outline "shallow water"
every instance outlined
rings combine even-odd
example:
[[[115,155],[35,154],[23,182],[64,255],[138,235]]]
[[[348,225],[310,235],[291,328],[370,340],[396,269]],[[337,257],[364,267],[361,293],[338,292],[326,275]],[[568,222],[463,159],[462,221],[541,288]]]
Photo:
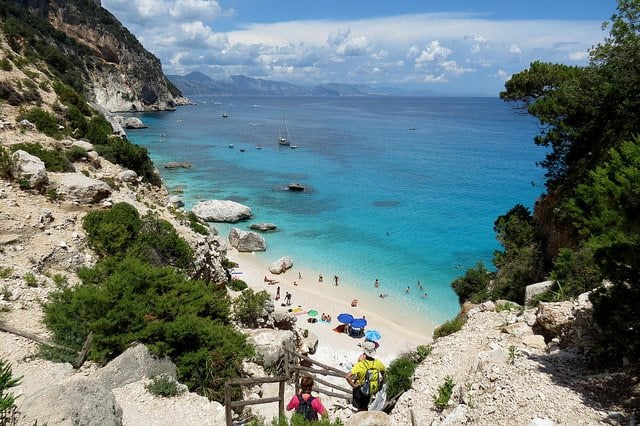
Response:
[[[454,316],[459,307],[449,283],[480,259],[489,266],[493,251],[499,247],[493,231],[494,220],[518,202],[530,207],[541,192],[543,171],[534,165],[545,153],[532,142],[538,128],[530,117],[518,114],[497,98],[434,98],[194,97],[195,106],[181,107],[175,112],[137,114],[150,128],[128,132],[132,141],[148,148],[168,187],[182,193],[187,209],[201,199],[230,199],[251,206],[255,217],[248,223],[216,226],[224,236],[233,225],[244,229],[254,222],[275,222],[279,231],[266,235],[268,250],[256,256],[270,262],[288,254],[309,269],[326,271],[325,277],[341,276],[341,280],[373,294],[388,293],[410,310],[437,323]],[[285,116],[294,149],[278,146],[277,138]],[[171,161],[191,161],[190,169],[164,169],[161,164]],[[286,185],[295,182],[305,185],[305,191],[286,191]],[[377,277],[381,288],[372,285]]]

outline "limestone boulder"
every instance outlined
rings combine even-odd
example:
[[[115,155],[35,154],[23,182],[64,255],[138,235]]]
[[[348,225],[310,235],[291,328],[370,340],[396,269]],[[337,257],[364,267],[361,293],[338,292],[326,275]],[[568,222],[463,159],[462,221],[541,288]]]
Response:
[[[177,378],[176,367],[167,357],[162,358],[158,358],[152,355],[144,344],[137,344],[128,349],[104,367],[96,371],[92,376],[93,379],[107,389],[114,389],[140,380],[146,378],[152,378],[158,375],[163,374],[175,379]]]
[[[86,140],[75,140],[71,145],[71,147],[80,148],[88,152],[90,151],[94,151],[94,147],[93,144]]]
[[[128,117],[123,120],[123,125],[125,129],[138,129],[147,128],[147,127],[139,118],[135,117]]]
[[[389,415],[382,411],[362,411],[355,413],[351,416],[344,422],[345,426],[391,426],[394,424],[389,417]]]
[[[285,352],[284,347],[292,351],[295,349],[295,336],[293,331],[285,330],[261,329],[251,329],[247,331],[250,343],[256,348],[257,357],[261,362],[264,367],[277,366],[284,357]]]
[[[291,257],[286,256],[277,260],[269,267],[269,271],[274,274],[282,274],[287,270],[293,267],[293,261]]]
[[[13,174],[16,179],[27,182],[30,188],[37,188],[47,184],[50,179],[46,170],[44,162],[37,157],[30,154],[22,150],[17,150],[12,154],[12,158],[14,165]]]
[[[528,305],[529,301],[535,296],[544,292],[552,288],[555,282],[551,280],[550,281],[546,281],[533,284],[526,286],[525,291],[525,305]]]
[[[277,228],[276,224],[270,223],[255,223],[250,226],[250,229],[259,231],[264,232],[273,231],[277,229]]]
[[[138,176],[136,172],[132,170],[125,170],[119,173],[118,174],[118,179],[123,182],[130,183],[136,183],[138,178]]]
[[[230,200],[208,200],[195,203],[191,211],[198,217],[206,221],[223,222],[228,222],[233,223],[251,218],[252,213],[251,209],[247,206],[241,204]]]
[[[266,251],[266,240],[260,235],[251,231],[245,231],[238,228],[232,228],[229,234],[229,241],[232,247],[236,248],[240,252],[245,252]]]
[[[94,204],[99,202],[110,196],[112,191],[108,184],[100,180],[88,177],[81,173],[50,173],[50,179],[59,194],[62,194],[67,200],[74,201],[83,204]]]
[[[20,403],[19,409],[21,414],[20,424],[42,424],[71,426],[80,425],[91,425],[118,426],[123,424],[122,420],[123,416],[122,410],[112,391],[96,382],[85,378],[75,378],[66,381],[49,385],[25,397]]]
[[[572,312],[573,308],[573,304],[569,302],[547,303],[541,302],[538,307],[536,315],[537,319],[536,325],[540,327],[545,335],[552,337],[560,335],[565,327],[569,325],[574,318]]]
[[[184,207],[184,202],[183,198],[179,195],[174,195],[170,196],[168,201],[169,205],[170,205],[174,207]]]

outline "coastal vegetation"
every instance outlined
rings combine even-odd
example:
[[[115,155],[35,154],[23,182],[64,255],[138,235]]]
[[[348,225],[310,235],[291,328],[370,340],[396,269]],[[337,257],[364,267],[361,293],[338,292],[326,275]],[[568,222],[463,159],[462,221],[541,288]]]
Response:
[[[230,324],[231,302],[223,287],[200,280],[191,280],[185,272],[192,259],[192,252],[188,245],[168,223],[150,214],[141,217],[135,208],[125,203],[118,203],[109,210],[90,212],[83,221],[89,243],[102,257],[93,268],[82,268],[77,274],[83,283],[74,287],[62,285],[58,291],[52,294],[44,306],[45,322],[59,344],[79,350],[89,333],[93,333],[93,342],[88,358],[102,362],[121,354],[133,342],[143,342],[158,356],[169,356],[177,366],[179,380],[190,388],[212,399],[223,401],[225,379],[239,377],[242,360],[253,355],[253,350],[244,336]]]
[[[15,424],[15,396],[8,390],[16,386],[20,383],[21,379],[13,376],[12,368],[10,363],[4,359],[0,358],[0,424]]]
[[[635,363],[640,357],[640,320],[634,312],[640,303],[640,218],[637,213],[640,205],[640,116],[640,98],[638,90],[640,86],[640,0],[618,0],[617,11],[603,27],[609,30],[609,37],[590,50],[590,65],[583,67],[535,62],[527,69],[512,76],[500,96],[537,118],[542,125],[534,143],[548,148],[548,153],[540,165],[546,169],[546,192],[536,204],[533,216],[520,204],[496,220],[494,229],[504,249],[496,252],[492,261],[497,270],[489,272],[481,263],[451,284],[461,300],[481,301],[489,298],[501,298],[520,303],[524,301],[524,287],[549,276],[557,283],[541,300],[559,300],[574,297],[590,289],[596,323],[602,328],[600,361],[606,360],[621,366],[623,358]],[[603,287],[603,279],[611,284]]]

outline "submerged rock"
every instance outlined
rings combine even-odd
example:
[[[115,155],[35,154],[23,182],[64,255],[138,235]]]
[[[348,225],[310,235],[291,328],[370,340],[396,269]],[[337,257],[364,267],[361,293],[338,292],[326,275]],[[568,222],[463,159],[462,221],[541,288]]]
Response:
[[[255,223],[250,226],[250,229],[257,230],[263,232],[269,231],[276,230],[277,227],[276,224],[270,223]]]

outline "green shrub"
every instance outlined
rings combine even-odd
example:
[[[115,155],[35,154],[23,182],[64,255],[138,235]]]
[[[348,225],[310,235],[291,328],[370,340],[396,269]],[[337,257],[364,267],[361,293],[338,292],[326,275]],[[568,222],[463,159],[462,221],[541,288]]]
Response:
[[[54,116],[50,113],[40,108],[33,108],[20,114],[17,120],[21,120],[25,119],[33,123],[40,132],[52,137],[60,137],[61,133],[59,129],[59,124]]]
[[[166,397],[170,397],[178,395],[178,383],[171,377],[167,375],[162,374],[152,378],[152,382],[144,387],[152,394],[157,396]]]
[[[78,146],[74,146],[65,152],[65,155],[70,162],[75,162],[83,160],[87,158],[87,151],[84,149]]]
[[[208,227],[201,223],[200,219],[191,211],[189,211],[186,216],[188,220],[190,228],[195,232],[202,235],[209,235],[210,231]]]
[[[123,138],[112,137],[105,143],[100,142],[95,147],[97,152],[106,159],[134,171],[152,185],[158,186],[162,183],[160,177],[156,171],[150,158],[147,149],[131,143]],[[95,143],[94,139],[88,134],[89,139]]]
[[[270,299],[270,295],[264,290],[256,293],[250,288],[243,291],[233,302],[233,308],[234,318],[241,323],[247,326],[252,327],[257,325],[257,319],[263,315],[265,304]]]
[[[0,292],[0,300],[4,300],[9,301],[12,296],[13,295],[11,291],[8,287],[7,285],[3,285],[2,289]]]
[[[7,360],[0,358],[0,419],[6,419],[10,421],[7,424],[13,424],[11,421],[14,418],[15,398],[11,392],[8,392],[9,389],[18,385],[23,377],[15,378],[13,375],[11,364]]]
[[[54,362],[63,363],[68,363],[73,364],[77,360],[78,356],[76,352],[71,350],[66,350],[59,347],[55,347],[46,345],[39,345],[38,352],[38,357]]]
[[[53,87],[61,103],[69,107],[72,107],[78,111],[83,116],[91,116],[93,113],[86,100],[86,99],[70,86],[60,82],[54,82]]]
[[[41,144],[35,143],[20,143],[11,146],[12,151],[22,150],[28,152],[28,153],[37,157],[44,163],[47,171],[56,172],[72,172],[76,170],[61,150],[57,149],[49,150],[51,149],[45,149]]]
[[[478,262],[475,268],[469,268],[463,277],[456,278],[451,284],[451,286],[458,296],[459,301],[461,304],[469,300],[474,303],[480,303],[489,299],[489,287],[493,274],[488,271],[482,262]]]
[[[146,260],[148,263],[159,266],[172,266],[183,269],[187,269],[193,264],[193,253],[188,243],[178,235],[176,231],[170,223],[157,217],[157,216],[150,212],[142,219],[140,230],[135,242],[131,248],[131,253],[136,257]]]
[[[11,152],[6,148],[0,145],[0,177],[6,179],[10,179],[13,174],[12,169],[13,171],[13,162],[11,158]]]
[[[587,248],[582,248],[576,251],[568,248],[562,248],[559,252],[554,261],[554,265],[551,274],[551,279],[561,283],[564,298],[575,297],[583,293],[591,290],[601,285],[603,276],[598,266],[595,261],[593,253]]]
[[[9,278],[12,276],[13,272],[13,268],[11,267],[0,267],[0,278]]]
[[[389,398],[387,399],[393,398],[405,392],[411,388],[413,374],[417,365],[410,355],[404,355],[391,362],[384,375],[384,380],[387,385],[386,392]]]
[[[432,346],[430,345],[420,345],[416,348],[417,362],[419,363],[423,361],[425,359],[431,354],[432,350]]]
[[[459,331],[466,322],[463,316],[459,315],[454,318],[454,319],[447,321],[436,328],[433,333],[433,338],[443,337]]]
[[[452,377],[447,375],[445,378],[445,382],[438,388],[438,394],[434,396],[434,404],[438,410],[442,410],[447,407],[452,394],[453,389],[455,385],[453,381]]]
[[[233,279],[229,281],[228,285],[232,290],[237,291],[242,291],[248,288],[248,286],[245,281],[237,279]]]
[[[24,275],[23,279],[26,284],[30,287],[37,287],[39,284],[36,278],[33,273],[28,273]]]
[[[10,71],[13,69],[13,65],[11,63],[8,58],[4,57],[0,59],[0,69],[4,71]]]
[[[71,288],[66,287],[50,295],[48,303],[44,305],[45,321],[58,344],[79,349],[90,331],[94,333],[93,344],[89,352],[89,358],[101,362],[115,357],[135,341],[145,343],[154,354],[169,356],[177,366],[179,380],[193,390],[219,401],[224,397],[224,382],[230,377],[239,377],[242,359],[253,355],[253,350],[243,335],[228,324],[229,312],[229,300],[224,291],[212,287],[201,281],[189,280],[173,268],[160,268],[127,256],[123,259],[111,258],[99,261],[93,269],[85,268],[78,272],[83,284]]]
[[[87,234],[89,244],[102,256],[124,256],[128,249],[133,245],[142,226],[142,222],[138,212],[134,207],[126,203],[118,203],[108,210],[94,211],[87,214],[83,223],[83,227]]]

